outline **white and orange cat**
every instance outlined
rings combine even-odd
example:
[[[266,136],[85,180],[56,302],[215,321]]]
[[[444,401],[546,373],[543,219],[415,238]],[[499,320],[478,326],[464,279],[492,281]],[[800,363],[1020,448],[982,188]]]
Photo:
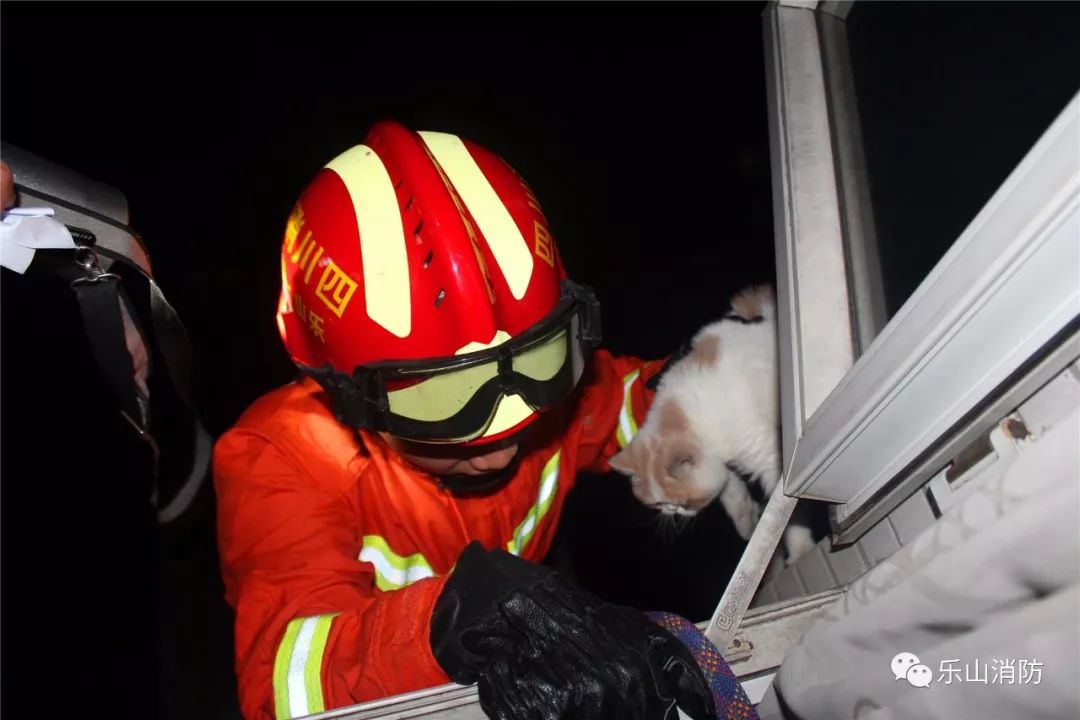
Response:
[[[631,477],[632,491],[638,500],[669,515],[692,516],[717,498],[731,518],[740,536],[748,540],[762,512],[741,475],[758,484],[766,499],[774,491],[782,471],[780,439],[775,296],[769,286],[747,288],[733,299],[730,310],[721,320],[705,326],[693,339],[691,351],[670,365],[661,378],[646,421],[627,447],[610,460],[611,467]],[[813,546],[811,530],[797,520],[788,525],[784,538],[788,564]]]

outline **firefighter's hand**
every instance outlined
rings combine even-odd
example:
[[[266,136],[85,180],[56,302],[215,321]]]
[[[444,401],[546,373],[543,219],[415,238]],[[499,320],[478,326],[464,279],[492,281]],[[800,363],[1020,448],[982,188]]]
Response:
[[[436,605],[431,624],[431,643],[435,658],[454,682],[478,685],[480,703],[489,717],[501,720],[537,720],[618,718],[622,720],[661,720],[677,718],[676,705],[696,720],[714,718],[715,708],[709,686],[686,646],[639,611],[604,602],[560,577],[557,573],[500,550],[486,551],[475,541],[464,550]]]

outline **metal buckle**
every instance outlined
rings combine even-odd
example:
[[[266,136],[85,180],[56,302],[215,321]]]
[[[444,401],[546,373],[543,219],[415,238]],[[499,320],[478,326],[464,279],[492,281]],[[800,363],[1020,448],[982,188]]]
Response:
[[[77,278],[71,282],[71,287],[87,284],[94,284],[106,281],[117,281],[121,279],[119,275],[104,271],[100,266],[100,259],[96,251],[91,245],[76,245],[73,262],[85,272],[85,277]]]

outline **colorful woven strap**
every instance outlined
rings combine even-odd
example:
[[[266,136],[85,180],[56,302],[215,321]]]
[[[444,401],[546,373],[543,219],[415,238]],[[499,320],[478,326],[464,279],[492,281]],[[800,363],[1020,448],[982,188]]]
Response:
[[[716,720],[759,720],[759,717],[741,685],[724,659],[721,653],[696,625],[681,616],[662,612],[648,612],[647,616],[677,637],[690,651],[703,673],[712,690],[716,711]]]

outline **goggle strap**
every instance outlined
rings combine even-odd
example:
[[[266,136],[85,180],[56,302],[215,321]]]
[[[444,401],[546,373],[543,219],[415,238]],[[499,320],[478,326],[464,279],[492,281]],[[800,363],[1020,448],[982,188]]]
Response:
[[[330,396],[335,416],[339,422],[357,428],[372,428],[372,414],[368,410],[368,400],[363,386],[368,383],[357,383],[353,378],[337,372],[330,366],[319,368],[301,367],[302,372],[316,380],[319,384]]]
[[[580,339],[591,348],[597,347],[601,341],[602,336],[601,310],[599,301],[590,287],[581,285],[572,285],[570,291],[573,297],[583,306],[584,312],[579,313],[581,324],[578,331]]]

